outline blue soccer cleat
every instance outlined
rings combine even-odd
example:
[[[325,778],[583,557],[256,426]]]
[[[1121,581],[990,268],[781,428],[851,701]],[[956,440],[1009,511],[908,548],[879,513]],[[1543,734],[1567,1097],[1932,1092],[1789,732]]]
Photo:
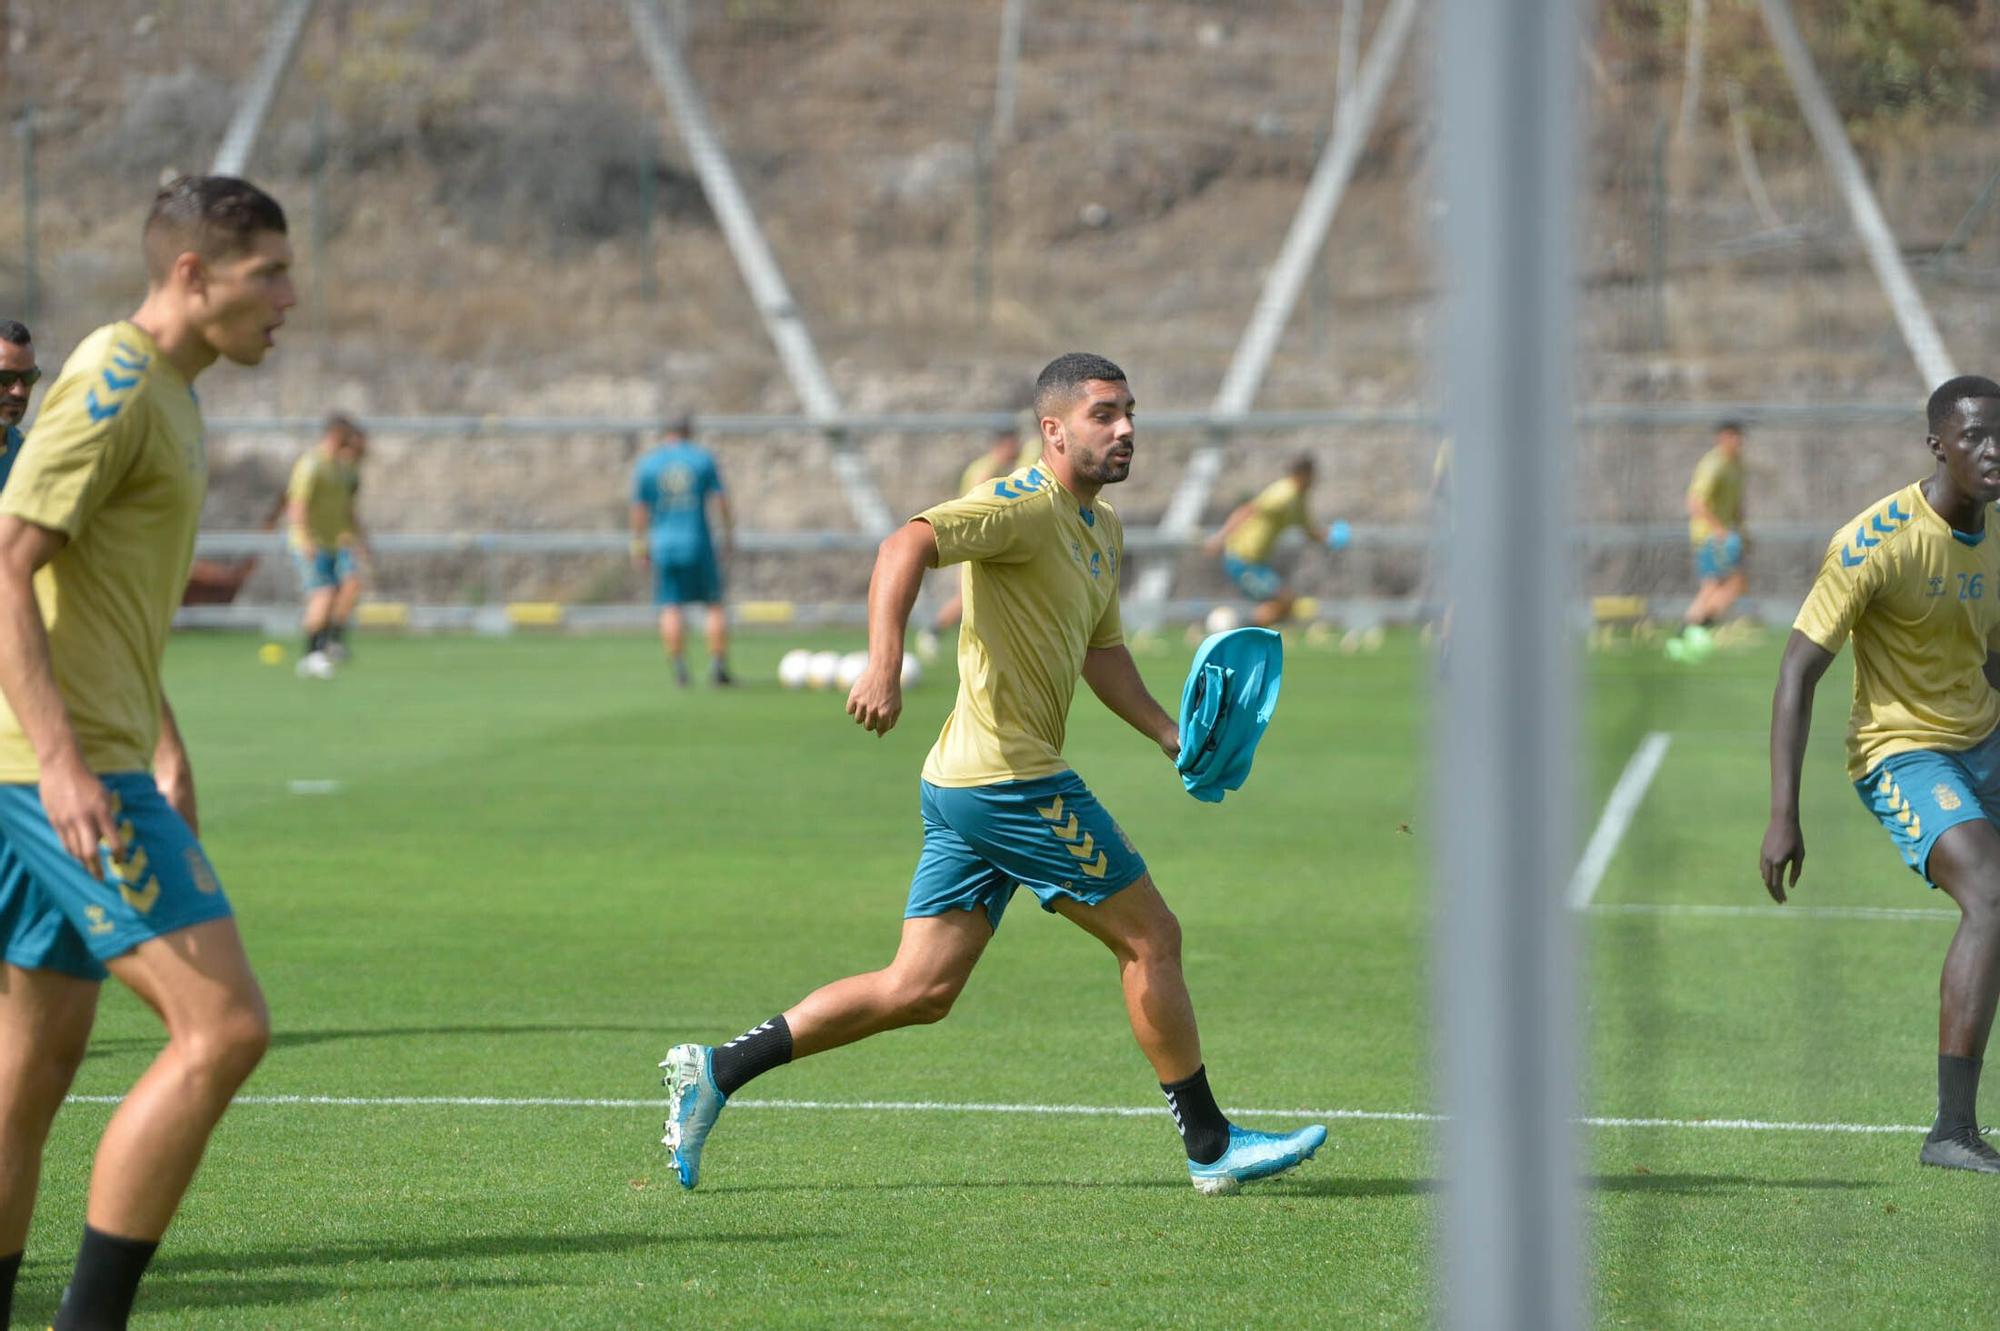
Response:
[[[668,1147],[682,1187],[691,1190],[698,1184],[701,1154],[707,1137],[727,1100],[716,1084],[713,1073],[713,1047],[689,1043],[675,1046],[659,1066],[668,1072],[663,1082],[671,1092],[662,1144]]]
[[[1244,1182],[1270,1177],[1293,1169],[1312,1157],[1327,1138],[1325,1126],[1314,1125],[1286,1134],[1271,1134],[1245,1129],[1232,1124],[1229,1130],[1229,1145],[1220,1158],[1206,1165],[1189,1160],[1189,1170],[1194,1189],[1206,1195],[1220,1195],[1236,1191]]]

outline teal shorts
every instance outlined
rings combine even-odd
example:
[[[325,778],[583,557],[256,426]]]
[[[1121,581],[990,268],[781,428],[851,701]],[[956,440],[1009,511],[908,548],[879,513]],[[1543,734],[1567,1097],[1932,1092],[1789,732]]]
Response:
[[[111,793],[122,842],[119,855],[99,849],[102,880],[94,878],[63,847],[32,784],[0,784],[0,946],[6,961],[22,968],[51,970],[87,980],[105,979],[105,963],[152,939],[233,913],[219,881],[192,830],[168,804],[147,772],[105,774],[99,779]]]
[[[1714,581],[1728,578],[1740,568],[1742,561],[1742,539],[1739,533],[1731,532],[1704,540],[1694,547],[1694,559],[1697,577],[1701,581]]]
[[[329,550],[322,549],[310,552],[293,550],[293,558],[304,591],[308,594],[323,590],[332,590],[357,576],[357,565],[351,550],[344,546]]]
[[[1109,814],[1072,770],[1043,778],[963,789],[920,783],[924,846],[911,883],[905,918],[927,918],[958,910],[983,909],[996,931],[1013,891],[1022,886],[1033,892],[1047,911],[1062,897],[1094,906],[1142,878],[1147,866]]]
[[[1926,869],[1934,844],[1945,831],[1959,823],[1980,819],[1995,821],[2000,811],[2000,731],[1995,732],[1968,750],[1920,750],[1893,755],[1881,761],[1863,779],[1854,783],[1857,794],[1888,830],[1907,866],[1935,886]]]
[[[1224,571],[1237,588],[1246,596],[1258,601],[1274,599],[1284,587],[1284,576],[1274,567],[1267,563],[1246,561],[1226,553],[1223,557]]]

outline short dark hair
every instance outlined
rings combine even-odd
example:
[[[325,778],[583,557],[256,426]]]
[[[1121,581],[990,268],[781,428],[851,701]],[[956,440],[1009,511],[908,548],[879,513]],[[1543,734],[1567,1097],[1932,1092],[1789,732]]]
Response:
[[[26,347],[32,344],[30,332],[25,324],[14,320],[0,320],[0,340],[16,346]]]
[[[1310,452],[1301,452],[1293,457],[1288,470],[1290,474],[1297,475],[1316,471],[1316,460]]]
[[[1055,414],[1052,408],[1068,405],[1087,381],[1126,382],[1128,377],[1119,366],[1105,358],[1091,353],[1071,352],[1059,356],[1044,368],[1037,379],[1034,408],[1038,417]]]
[[[287,234],[288,226],[283,210],[273,198],[251,183],[232,176],[180,176],[162,187],[155,196],[144,225],[142,242],[150,281],[163,281],[178,255],[192,250],[208,261],[230,257],[248,249],[257,233]]]
[[[692,414],[687,412],[677,412],[669,417],[666,428],[669,435],[677,438],[692,439],[694,431],[694,423]]]
[[[1744,423],[1740,419],[1728,418],[1717,422],[1714,428],[1714,434],[1731,433],[1741,436],[1745,433]]]
[[[334,411],[327,414],[322,423],[322,435],[337,433],[344,435],[365,435],[365,432],[353,417],[343,412]]]
[[[2000,398],[2000,385],[1985,376],[1961,375],[1948,380],[1938,386],[1930,396],[1927,406],[1927,418],[1929,433],[1934,436],[1943,429],[1946,421],[1961,400],[1968,398]]]

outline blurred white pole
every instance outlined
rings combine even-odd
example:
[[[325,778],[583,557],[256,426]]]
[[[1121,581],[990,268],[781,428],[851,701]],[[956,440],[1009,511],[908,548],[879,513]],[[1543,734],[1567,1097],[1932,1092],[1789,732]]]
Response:
[[[1922,375],[1926,392],[1956,374],[1953,364],[1936,325],[1904,261],[1896,241],[1848,139],[1838,113],[1817,74],[1811,55],[1798,29],[1787,0],[1759,0],[1764,19],[1814,139],[1846,201],[1853,220],[1904,339]]]
[[[1684,60],[1682,93],[1676,124],[1676,146],[1685,148],[1694,128],[1702,90],[1703,62],[1708,8],[1706,0],[1690,0],[1687,16],[1687,30]]]
[[[1576,159],[1587,140],[1579,128],[1577,0],[1440,0],[1433,84],[1441,108],[1440,241],[1445,312],[1438,370],[1454,452],[1448,582],[1453,627],[1435,727],[1436,991],[1441,1031],[1438,1069],[1449,1122],[1441,1128],[1445,1182],[1437,1273],[1445,1301],[1442,1325],[1455,1331],[1578,1331],[1586,1323],[1579,1243],[1574,946],[1562,892],[1573,861],[1574,644],[1563,614],[1573,579],[1569,513]]]
[[[295,56],[316,0],[284,0],[284,6],[273,20],[264,51],[245,86],[242,98],[233,114],[212,167],[212,175],[242,176],[276,93]]]
[[[1340,0],[1336,50],[1336,100],[1345,99],[1352,87],[1359,58],[1359,42],[1363,0]]]

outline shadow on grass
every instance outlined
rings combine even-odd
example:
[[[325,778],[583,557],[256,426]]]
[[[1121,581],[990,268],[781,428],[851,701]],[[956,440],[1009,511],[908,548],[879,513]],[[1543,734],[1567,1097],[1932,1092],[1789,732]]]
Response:
[[[1783,1179],[1721,1174],[1654,1173],[1599,1174],[1586,1181],[1590,1190],[1602,1192],[1694,1194],[1744,1189],[1782,1191],[1803,1190],[1873,1190],[1882,1186],[1879,1182],[1845,1179]]]
[[[516,1234],[471,1235],[416,1242],[391,1239],[223,1251],[164,1252],[155,1271],[171,1280],[177,1273],[315,1267],[431,1261],[476,1261],[522,1257],[630,1252],[649,1248],[697,1244],[778,1244],[838,1240],[846,1236],[838,1232],[804,1229],[788,1231],[753,1231],[676,1234],[630,1232],[572,1235],[537,1232]]]
[[[910,1180],[857,1183],[773,1183],[718,1187],[716,1193],[802,1193],[842,1194],[867,1191],[954,1193],[965,1190],[1011,1190],[1056,1192],[1076,1190],[1167,1191],[1192,1191],[1186,1178],[1169,1176],[1151,1179],[1106,1179]],[[1359,1178],[1310,1174],[1253,1183],[1240,1195],[1251,1199],[1311,1196],[1354,1197],[1388,1197],[1422,1195],[1439,1189],[1436,1180],[1401,1178]]]
[[[275,1031],[270,1044],[273,1050],[304,1048],[332,1042],[375,1039],[390,1040],[451,1036],[577,1035],[583,1033],[658,1034],[658,1025],[576,1024],[474,1024],[427,1027],[381,1027]],[[86,1057],[156,1051],[165,1043],[164,1034],[93,1040]]]

